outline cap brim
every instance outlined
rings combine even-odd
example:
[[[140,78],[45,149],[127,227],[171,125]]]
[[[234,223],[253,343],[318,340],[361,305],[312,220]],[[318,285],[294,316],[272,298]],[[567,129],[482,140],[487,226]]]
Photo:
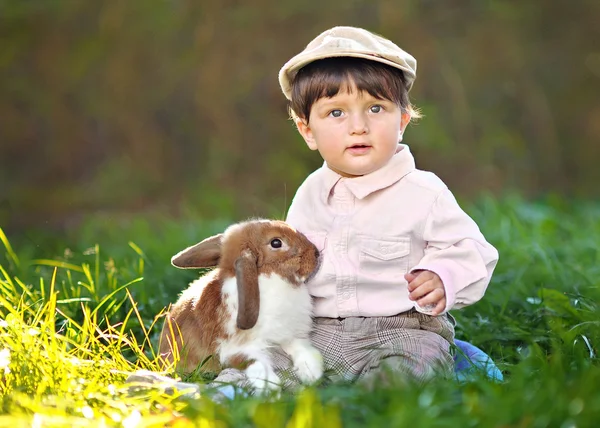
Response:
[[[416,77],[414,71],[408,67],[404,67],[397,63],[377,55],[352,51],[345,52],[341,51],[333,53],[324,53],[320,55],[304,55],[307,57],[303,59],[301,54],[293,58],[284,65],[280,71],[278,77],[281,88],[287,99],[291,100],[291,82],[300,69],[310,63],[322,59],[337,57],[350,57],[361,58],[383,63],[403,71],[406,77],[406,87],[408,92],[410,90]]]

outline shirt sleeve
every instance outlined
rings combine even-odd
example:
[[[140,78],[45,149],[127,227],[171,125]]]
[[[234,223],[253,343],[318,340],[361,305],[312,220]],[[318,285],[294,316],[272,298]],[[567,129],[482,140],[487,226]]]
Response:
[[[453,308],[458,308],[475,303],[482,298],[489,283],[494,269],[498,261],[498,251],[485,240],[477,225],[460,207],[450,191],[446,188],[438,196],[426,221],[423,232],[423,238],[426,243],[425,255],[418,264],[410,271],[423,270],[428,270],[437,274],[442,280],[446,293],[446,305],[445,312]],[[424,308],[420,308],[417,304],[416,309],[421,312],[429,312]]]
[[[286,217],[286,222],[291,226],[301,231],[304,231],[305,216],[306,207],[309,203],[308,198],[307,185],[305,181],[298,189],[295,194],[288,210]]]

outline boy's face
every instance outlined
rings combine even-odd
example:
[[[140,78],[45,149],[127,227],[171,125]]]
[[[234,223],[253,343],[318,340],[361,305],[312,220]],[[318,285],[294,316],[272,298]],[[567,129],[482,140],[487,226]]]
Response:
[[[345,177],[356,177],[371,173],[386,165],[395,153],[402,138],[402,134],[410,119],[409,113],[404,113],[393,101],[377,99],[366,92],[359,92],[353,85],[348,89],[342,89],[334,96],[321,98],[313,104],[308,122],[298,118],[296,124],[300,133],[311,150],[318,150],[331,169]]]

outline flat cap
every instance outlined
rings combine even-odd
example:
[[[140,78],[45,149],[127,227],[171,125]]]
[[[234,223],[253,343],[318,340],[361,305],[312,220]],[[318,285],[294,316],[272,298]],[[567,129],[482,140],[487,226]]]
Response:
[[[304,50],[289,60],[281,69],[278,76],[281,88],[287,99],[291,99],[291,83],[299,70],[307,64],[320,59],[335,57],[353,57],[367,59],[383,63],[402,70],[405,76],[407,90],[410,90],[416,77],[416,59],[408,53],[389,40],[362,28],[346,26],[337,26],[323,32],[308,44]]]

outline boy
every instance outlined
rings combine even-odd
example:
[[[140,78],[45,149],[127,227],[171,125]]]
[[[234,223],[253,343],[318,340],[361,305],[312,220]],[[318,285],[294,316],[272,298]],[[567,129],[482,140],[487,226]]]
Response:
[[[483,296],[497,262],[499,253],[484,238],[476,224],[460,207],[444,183],[432,173],[418,170],[408,147],[400,143],[409,121],[419,115],[410,103],[408,95],[416,76],[416,59],[390,41],[363,29],[348,27],[335,27],[321,34],[282,67],[279,81],[297,128],[310,149],[318,151],[324,160],[324,165],[309,176],[296,192],[286,220],[310,239],[322,253],[322,264],[317,274],[307,284],[314,301],[314,330],[311,335],[312,342],[323,354],[326,369],[347,380],[379,376],[388,369],[416,379],[426,379],[437,373],[449,373],[453,363],[450,348],[454,338],[454,323],[447,311],[477,302]]]

